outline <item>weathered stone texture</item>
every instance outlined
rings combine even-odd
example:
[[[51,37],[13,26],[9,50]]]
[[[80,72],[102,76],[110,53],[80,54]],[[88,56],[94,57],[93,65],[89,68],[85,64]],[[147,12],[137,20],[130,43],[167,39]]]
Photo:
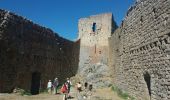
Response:
[[[79,40],[75,42],[70,41],[58,36],[57,33],[55,33],[49,29],[44,27],[42,27],[24,18],[8,12],[3,10],[0,10],[0,64],[0,92],[8,92],[12,91],[13,88],[17,86],[17,87],[29,90],[34,86],[32,85],[40,84],[40,88],[46,88],[48,80],[50,79],[52,80],[56,77],[58,77],[60,82],[66,81],[66,77],[70,77],[76,74],[78,66],[79,48]],[[35,80],[37,76],[37,84],[34,80],[35,77]]]
[[[112,67],[114,73],[113,78],[114,76],[114,83],[120,88],[134,96],[139,100],[153,100],[170,100],[170,91],[169,87],[170,83],[170,59],[170,41],[169,43],[170,37],[170,0],[139,0],[135,5],[130,8],[125,19],[120,27],[115,31],[110,39],[110,59],[110,64]]]
[[[78,75],[82,76],[84,80],[94,84],[97,87],[109,86],[111,84],[110,77],[112,77],[114,84],[134,97],[138,100],[170,100],[170,25],[170,0],[137,0],[136,4],[130,8],[124,20],[119,28],[114,32],[113,32],[117,25],[113,22],[112,15],[110,13],[87,17],[79,20],[79,40],[77,42],[73,42],[60,37],[49,29],[40,26],[29,21],[24,18],[3,10],[0,10],[0,92],[9,92],[16,86],[25,89],[31,89],[33,84],[33,77],[40,77],[39,81],[41,88],[46,88],[46,86],[48,79],[54,79],[54,77],[58,77],[60,81],[64,81],[66,77],[69,77],[75,75],[78,69]]]
[[[114,22],[113,21],[112,14],[110,13],[105,13],[107,14],[103,14],[87,17],[89,18],[81,18],[78,25],[79,27],[79,37],[81,42],[80,45],[80,50],[79,65],[78,74],[79,74],[84,78],[86,79],[84,80],[95,84],[94,87],[108,86],[108,85],[112,83],[108,82],[105,81],[111,81],[107,78],[111,76],[109,75],[108,58],[108,37],[110,37],[112,33],[113,29],[115,29],[116,26]],[[97,83],[102,83],[100,84]],[[113,26],[115,27],[112,27]],[[106,83],[108,84],[105,84]]]

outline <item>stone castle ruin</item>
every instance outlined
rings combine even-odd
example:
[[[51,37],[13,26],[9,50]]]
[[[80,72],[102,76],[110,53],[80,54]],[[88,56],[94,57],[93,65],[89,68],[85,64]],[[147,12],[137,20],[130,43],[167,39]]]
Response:
[[[117,26],[113,20],[113,17],[111,13],[105,13],[107,14],[103,14],[87,17],[89,18],[81,18],[79,21],[78,28],[79,26],[79,38],[81,43],[80,44],[80,50],[79,63],[78,74],[80,74],[80,76],[84,78],[85,81],[97,84],[96,86],[98,87],[109,86],[111,83],[110,79],[111,73],[109,73],[110,68],[108,67],[109,51],[109,47],[108,38],[111,37],[112,32],[116,29]]]
[[[170,100],[170,43],[170,0],[139,0],[136,4],[129,9],[128,13],[121,25],[113,34],[109,40],[110,46],[110,65],[113,69],[113,80],[116,85],[123,90],[138,98],[137,100]]]
[[[125,91],[136,98],[136,100],[170,100],[170,0],[137,0],[134,6],[133,6],[128,10],[127,14],[120,27],[117,27],[111,13],[107,13],[88,17],[89,18],[81,18],[78,24],[79,36],[76,42],[70,41],[61,37],[49,29],[38,25],[24,18],[4,10],[0,10],[0,92],[11,92],[13,88],[18,87],[29,90],[34,94],[37,94],[39,90],[45,88],[48,80],[53,79],[57,76],[61,82],[65,80],[66,77],[71,77],[77,75],[81,76],[84,81],[95,83],[95,87],[100,87],[109,86],[113,84],[120,88],[121,90]]]
[[[64,81],[68,77],[75,75],[78,67],[79,44],[79,40],[75,42],[70,41],[63,38],[59,36],[55,33],[49,29],[38,25],[28,20],[9,12],[0,9],[0,92],[11,92],[16,86],[25,89],[30,90],[32,94],[37,94],[41,88],[42,89],[46,88],[48,80],[58,77],[61,82]]]

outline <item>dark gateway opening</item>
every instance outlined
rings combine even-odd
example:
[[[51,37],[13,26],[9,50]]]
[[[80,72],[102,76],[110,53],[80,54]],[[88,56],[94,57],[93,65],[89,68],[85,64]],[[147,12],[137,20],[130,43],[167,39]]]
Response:
[[[39,94],[40,85],[41,73],[37,72],[33,72],[32,74],[32,78],[31,89],[31,94],[34,95]]]
[[[151,80],[150,76],[148,72],[147,71],[144,75],[144,79],[147,85],[148,90],[150,97],[151,95],[151,84],[150,80]]]

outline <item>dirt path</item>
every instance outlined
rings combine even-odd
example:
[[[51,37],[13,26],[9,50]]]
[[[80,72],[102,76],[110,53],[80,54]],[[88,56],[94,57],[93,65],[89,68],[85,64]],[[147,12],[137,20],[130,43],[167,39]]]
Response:
[[[103,89],[97,89],[92,92],[82,93],[84,92],[80,93],[79,93],[76,95],[78,99],[74,99],[77,100],[124,100],[122,99],[119,97],[118,97],[116,93],[112,92],[110,88],[105,88]],[[86,94],[88,95],[83,95]]]
[[[102,89],[97,89],[95,93],[93,94],[95,98],[96,97],[101,98],[99,99],[95,99],[98,100],[124,100],[122,98],[118,97],[116,93],[112,92],[110,88],[106,88]]]
[[[83,95],[84,96],[83,92],[81,93],[77,93],[77,92],[73,87],[71,90],[71,93],[70,93],[73,98],[71,99],[67,99],[69,100],[124,100],[120,98],[117,95],[109,89],[98,89],[91,93],[91,95],[87,95],[89,96],[85,98],[87,99],[84,99]],[[15,94],[0,94],[0,100],[63,100],[63,95],[61,94],[54,95],[45,93],[42,94],[30,96],[23,96]]]
[[[0,94],[0,100],[62,100],[62,95],[56,95],[42,94],[30,96],[23,96],[15,94]]]

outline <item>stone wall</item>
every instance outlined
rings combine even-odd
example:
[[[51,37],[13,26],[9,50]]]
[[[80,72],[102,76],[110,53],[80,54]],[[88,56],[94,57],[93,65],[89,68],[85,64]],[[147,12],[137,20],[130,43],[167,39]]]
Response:
[[[52,80],[56,77],[58,77],[60,82],[61,82],[65,81],[67,77],[70,77],[76,74],[78,66],[79,54],[79,47],[80,41],[73,42],[65,39],[59,36],[51,30],[47,28],[38,25],[22,17],[6,11],[2,10],[0,10],[0,92],[11,92],[14,87],[17,87],[33,91],[34,92],[33,88],[38,87],[43,89],[46,88],[48,80],[50,79]]]
[[[128,92],[139,100],[170,100],[170,0],[137,0],[136,4],[130,8],[124,20],[119,28],[115,31],[110,39],[110,59],[109,61],[114,73],[113,72],[113,77],[114,82],[117,86],[123,90]]]

